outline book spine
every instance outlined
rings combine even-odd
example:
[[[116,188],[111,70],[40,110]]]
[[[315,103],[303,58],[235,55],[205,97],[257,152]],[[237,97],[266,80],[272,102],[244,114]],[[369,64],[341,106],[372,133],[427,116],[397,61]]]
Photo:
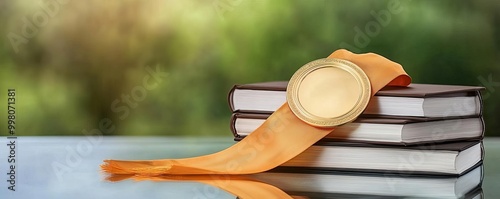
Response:
[[[486,125],[485,124],[484,118],[481,116],[480,117],[482,125],[482,132],[480,137],[478,138],[481,140],[483,140],[485,136]]]
[[[485,154],[484,144],[482,140],[481,140],[480,144],[481,150],[481,162],[484,160]]]
[[[239,85],[234,85],[231,89],[228,94],[227,101],[228,99],[228,104],[231,111],[231,112],[235,112],[234,103],[234,92],[238,86]]]
[[[234,113],[231,115],[230,122],[230,129],[235,139],[238,137],[240,137],[237,132],[236,130],[236,126],[235,123],[237,118],[237,114],[239,113]]]
[[[479,104],[477,115],[482,116],[483,114],[483,101],[482,96],[480,91],[478,91],[480,90],[476,91],[476,95],[479,102],[476,104]]]

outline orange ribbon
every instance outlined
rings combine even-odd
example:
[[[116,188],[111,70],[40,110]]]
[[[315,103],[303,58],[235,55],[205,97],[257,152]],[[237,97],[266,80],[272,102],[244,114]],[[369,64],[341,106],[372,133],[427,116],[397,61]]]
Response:
[[[242,199],[252,198],[273,199],[288,199],[296,198],[289,195],[280,189],[272,185],[252,179],[250,176],[230,175],[185,175],[177,176],[173,175],[163,176],[143,176],[121,175],[112,175],[107,178],[108,181],[115,182],[128,179],[132,179],[138,181],[144,181],[146,180],[160,182],[166,181],[167,182],[176,182],[187,181],[198,182],[222,189]]]
[[[302,121],[293,114],[286,102],[270,116],[262,125],[240,142],[222,151],[213,154],[191,158],[179,159],[146,160],[142,161],[108,160],[101,166],[102,170],[112,174],[160,175],[167,174],[183,175],[188,174],[248,174],[266,171],[281,165],[299,154],[334,130],[334,128],[322,128],[311,126]],[[408,86],[412,80],[403,69],[401,65],[374,53],[356,54],[342,49],[334,52],[328,58],[343,59],[352,62],[361,68],[370,79],[372,92],[374,94],[386,85],[397,86]]]

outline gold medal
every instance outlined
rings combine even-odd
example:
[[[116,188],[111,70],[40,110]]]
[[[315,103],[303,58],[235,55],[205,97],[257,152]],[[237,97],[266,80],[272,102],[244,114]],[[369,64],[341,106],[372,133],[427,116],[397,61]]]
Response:
[[[287,90],[287,100],[290,108],[297,117],[308,124],[319,127],[332,127],[344,124],[353,121],[361,114],[368,104],[371,94],[371,88],[369,79],[362,69],[355,64],[345,60],[333,58],[325,58],[310,62],[303,66],[294,74],[289,82]]]

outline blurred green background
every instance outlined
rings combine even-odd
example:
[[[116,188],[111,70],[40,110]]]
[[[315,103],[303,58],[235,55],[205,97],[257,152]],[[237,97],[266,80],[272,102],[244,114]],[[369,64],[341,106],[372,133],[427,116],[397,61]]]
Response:
[[[300,1],[229,0],[149,1],[129,0],[117,2],[91,0],[87,1],[55,0],[33,1],[17,1],[10,0],[0,2],[0,70],[1,86],[0,113],[6,113],[6,94],[9,87],[17,90],[17,135],[79,135],[97,128],[103,119],[114,127],[105,135],[205,135],[230,135],[229,126],[230,111],[227,105],[227,94],[232,85],[264,81],[288,80],[295,70],[309,61],[325,57],[338,48],[346,48],[355,52],[375,52],[402,64],[416,83],[456,84],[485,86],[484,115],[487,126],[487,136],[500,136],[500,70],[500,4],[495,0],[463,1],[442,0],[407,1],[356,1],[322,0]],[[0,129],[6,129],[6,117],[4,122],[0,122]],[[137,97],[128,97],[133,92]]]

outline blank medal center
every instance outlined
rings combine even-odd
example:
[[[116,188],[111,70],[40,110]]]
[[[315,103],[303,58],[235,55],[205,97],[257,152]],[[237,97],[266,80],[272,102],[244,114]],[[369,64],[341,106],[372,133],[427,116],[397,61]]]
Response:
[[[299,101],[303,108],[312,115],[324,118],[333,118],[341,116],[353,109],[356,104],[357,100],[360,95],[359,85],[354,76],[349,72],[339,68],[330,67],[326,68],[321,68],[310,73],[305,77],[301,83],[298,94]]]

